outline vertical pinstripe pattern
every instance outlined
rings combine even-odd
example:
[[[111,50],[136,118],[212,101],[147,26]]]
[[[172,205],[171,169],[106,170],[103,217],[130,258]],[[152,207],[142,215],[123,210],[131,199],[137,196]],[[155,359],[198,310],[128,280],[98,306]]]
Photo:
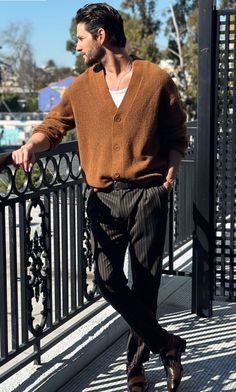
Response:
[[[131,327],[128,338],[127,357],[129,365],[147,361],[149,357],[149,352],[158,353],[161,347],[166,346],[168,339],[168,333],[158,323],[156,319],[156,311],[158,291],[160,283],[162,264],[162,257],[165,237],[167,214],[167,192],[161,187],[152,187],[139,189],[104,191],[91,194],[88,204],[88,212],[96,245],[97,278],[100,290],[103,295],[124,318]],[[130,251],[133,283],[131,290],[127,285],[127,280],[123,272],[124,258],[128,243]]]

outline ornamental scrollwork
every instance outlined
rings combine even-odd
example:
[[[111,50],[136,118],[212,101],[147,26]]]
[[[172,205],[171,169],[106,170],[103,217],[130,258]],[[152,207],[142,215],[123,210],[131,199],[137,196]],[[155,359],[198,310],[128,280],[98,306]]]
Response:
[[[45,222],[45,206],[40,198],[36,198],[31,200],[28,206],[26,220],[27,266],[28,294],[28,328],[35,338],[41,334],[47,322],[49,293],[48,282],[50,274],[48,254],[46,246],[46,238],[48,235]],[[40,213],[37,215],[41,218],[40,231],[40,235],[36,229],[31,239],[31,234],[32,208],[40,207]],[[42,298],[41,303],[40,322],[35,325],[34,324],[35,317],[33,315],[34,308],[33,303],[34,300],[38,305],[41,297]]]
[[[89,301],[93,300],[95,296],[97,289],[97,285],[95,275],[95,269],[94,271],[95,266],[94,262],[92,244],[93,246],[93,239],[91,233],[90,222],[86,210],[89,193],[89,188],[86,187],[84,191],[83,206],[83,281],[82,279],[83,285],[83,289],[84,297]],[[88,283],[89,280],[87,272],[88,270],[91,274],[90,275],[90,282]]]

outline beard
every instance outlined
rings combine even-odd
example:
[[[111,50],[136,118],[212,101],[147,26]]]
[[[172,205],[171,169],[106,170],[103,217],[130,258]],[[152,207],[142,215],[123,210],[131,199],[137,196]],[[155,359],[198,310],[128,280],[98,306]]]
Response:
[[[87,66],[90,67],[94,65],[95,65],[101,61],[105,54],[105,49],[101,47],[97,48],[99,47],[94,46],[87,54],[83,54],[85,55],[85,57],[84,61]]]

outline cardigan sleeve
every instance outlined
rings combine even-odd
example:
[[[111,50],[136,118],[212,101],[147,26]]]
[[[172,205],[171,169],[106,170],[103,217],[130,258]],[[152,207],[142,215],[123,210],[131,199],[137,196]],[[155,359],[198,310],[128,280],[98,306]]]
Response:
[[[72,109],[69,88],[67,88],[63,94],[60,103],[53,108],[45,118],[42,123],[35,128],[32,133],[33,134],[37,133],[41,133],[45,134],[49,141],[50,145],[50,149],[54,148],[62,141],[63,137],[66,133],[68,131],[75,128],[74,114]]]
[[[185,123],[186,121],[186,115],[181,106],[181,105],[176,86],[171,77],[168,74],[163,86],[161,97],[160,107],[158,116],[159,120],[162,145],[165,151],[176,150],[182,155],[184,156],[188,143],[187,132]]]

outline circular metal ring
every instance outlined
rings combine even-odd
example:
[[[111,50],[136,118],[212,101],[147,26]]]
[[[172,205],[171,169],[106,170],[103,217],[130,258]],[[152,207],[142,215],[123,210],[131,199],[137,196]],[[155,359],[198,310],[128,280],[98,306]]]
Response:
[[[72,158],[70,162],[70,172],[71,178],[73,178],[75,180],[81,177],[81,174],[82,172],[80,163],[78,153],[74,152],[73,153]]]
[[[37,190],[41,187],[43,180],[44,171],[44,167],[42,162],[41,160],[37,160],[33,165],[29,173],[29,185],[31,190]]]
[[[25,170],[21,167],[20,167],[16,169],[14,175],[13,187],[13,191],[18,195],[22,195],[27,189],[29,181],[29,173],[24,171]]]
[[[60,156],[58,166],[58,177],[61,183],[65,183],[69,177],[70,173],[70,163],[68,155],[64,154],[63,154],[61,155]]]
[[[1,169],[0,170],[0,199],[3,200],[8,198],[12,191],[13,183],[12,173],[9,167],[8,168],[7,166]]]
[[[46,163],[44,171],[44,183],[47,187],[51,186],[56,182],[58,174],[58,169],[57,160],[52,156],[53,157],[49,157],[46,159]]]

